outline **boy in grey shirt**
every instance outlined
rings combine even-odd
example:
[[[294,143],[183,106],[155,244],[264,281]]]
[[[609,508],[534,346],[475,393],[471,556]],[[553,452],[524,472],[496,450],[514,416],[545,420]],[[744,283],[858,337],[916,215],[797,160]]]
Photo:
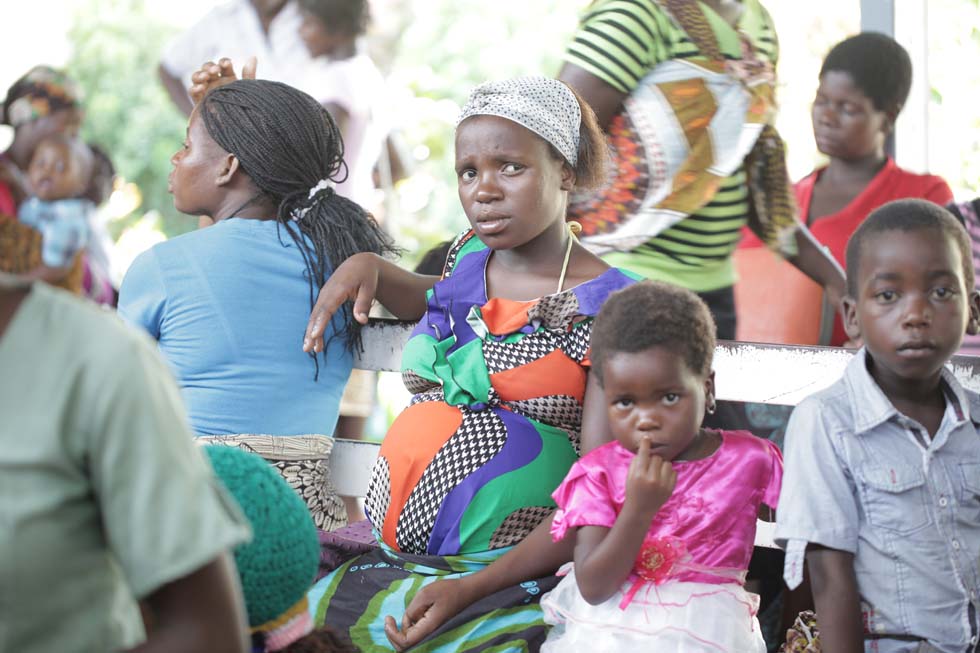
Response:
[[[843,301],[847,334],[865,342],[838,382],[800,403],[786,428],[786,467],[775,539],[786,548],[785,580],[792,589],[802,581],[804,556],[810,573],[823,650],[838,653],[867,652],[893,653],[978,651],[980,592],[980,439],[976,425],[980,420],[980,399],[976,393],[963,388],[945,366],[967,333],[978,333],[980,309],[967,233],[951,214],[935,204],[920,200],[897,200],[872,213],[851,238],[847,246],[848,295]]]

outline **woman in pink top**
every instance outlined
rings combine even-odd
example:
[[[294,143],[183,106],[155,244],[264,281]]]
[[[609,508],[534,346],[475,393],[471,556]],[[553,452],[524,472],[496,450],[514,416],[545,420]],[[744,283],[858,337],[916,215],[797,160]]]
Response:
[[[818,150],[829,157],[829,165],[817,169],[794,186],[801,217],[817,240],[824,245],[841,265],[845,265],[844,254],[847,240],[870,212],[889,201],[905,198],[922,198],[944,205],[953,200],[952,192],[942,177],[916,174],[902,169],[885,152],[885,143],[908,96],[912,75],[911,61],[903,46],[884,34],[868,32],[848,38],[834,46],[825,58],[820,72],[818,89],[812,108],[812,126]],[[832,345],[841,346],[848,340],[838,315],[831,341]],[[748,236],[742,246],[760,246],[759,240]]]
[[[554,625],[541,653],[573,650],[618,651],[646,650],[763,653],[766,649],[756,617],[760,598],[742,587],[752,552],[760,503],[776,508],[782,476],[782,457],[775,444],[743,431],[715,431],[700,427],[705,414],[715,411],[714,374],[711,370],[715,328],[706,304],[690,291],[660,282],[643,282],[611,295],[598,315],[592,333],[591,362],[601,388],[608,430],[616,439],[593,450],[577,461],[553,495],[558,507],[550,530],[555,541],[575,537],[574,568],[541,602],[547,623]]]

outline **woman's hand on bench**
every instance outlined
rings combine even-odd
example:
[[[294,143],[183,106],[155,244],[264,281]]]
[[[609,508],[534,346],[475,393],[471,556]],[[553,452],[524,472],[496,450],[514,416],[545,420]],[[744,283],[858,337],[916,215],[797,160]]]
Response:
[[[406,270],[376,254],[370,253],[360,253],[352,256],[342,263],[330,276],[322,288],[312,311],[304,339],[303,348],[305,352],[322,352],[324,346],[323,335],[333,316],[346,301],[353,301],[353,319],[362,324],[367,324],[372,303],[376,299],[397,318],[403,320],[419,320],[426,311],[426,293],[440,278],[436,276],[420,275]]]
[[[348,301],[353,301],[353,319],[362,324],[367,324],[369,312],[377,291],[380,273],[380,264],[384,262],[381,257],[370,253],[360,253],[352,256],[343,262],[329,277],[320,292],[311,313],[303,343],[303,351],[308,352],[322,352],[324,346],[323,335],[334,314]]]

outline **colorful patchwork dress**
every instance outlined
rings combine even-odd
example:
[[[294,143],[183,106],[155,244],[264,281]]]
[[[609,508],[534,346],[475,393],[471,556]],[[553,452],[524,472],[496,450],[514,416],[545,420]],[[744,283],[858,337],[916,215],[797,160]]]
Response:
[[[393,651],[382,629],[385,614],[399,619],[416,591],[437,579],[456,577],[481,569],[525,537],[556,508],[551,495],[577,458],[592,320],[607,296],[637,280],[615,268],[579,286],[529,302],[487,298],[485,270],[492,251],[469,231],[450,250],[444,277],[428,294],[428,309],[402,353],[405,384],[416,394],[410,406],[395,420],[382,445],[365,505],[382,547],[350,561],[316,584],[309,597],[317,622],[348,630],[355,645],[365,651]],[[440,628],[414,651],[536,651],[546,634],[538,599],[558,582],[554,576],[522,583],[481,600]]]

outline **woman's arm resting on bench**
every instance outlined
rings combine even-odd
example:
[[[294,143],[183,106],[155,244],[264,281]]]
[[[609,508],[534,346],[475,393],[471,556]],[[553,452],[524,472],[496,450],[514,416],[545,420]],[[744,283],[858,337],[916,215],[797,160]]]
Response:
[[[372,302],[376,299],[397,318],[404,320],[419,320],[426,310],[426,293],[440,278],[436,276],[421,275],[408,271],[374,253],[360,253],[350,257],[333,272],[321,290],[312,311],[304,340],[303,350],[307,352],[323,350],[323,334],[333,315],[346,301],[353,301],[353,318],[362,324],[366,324]]]

